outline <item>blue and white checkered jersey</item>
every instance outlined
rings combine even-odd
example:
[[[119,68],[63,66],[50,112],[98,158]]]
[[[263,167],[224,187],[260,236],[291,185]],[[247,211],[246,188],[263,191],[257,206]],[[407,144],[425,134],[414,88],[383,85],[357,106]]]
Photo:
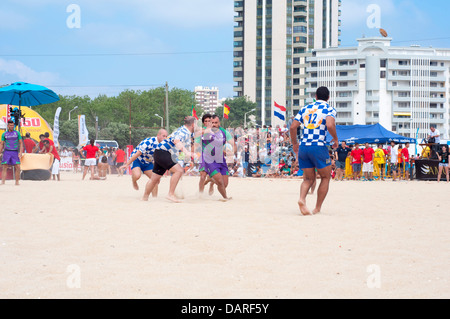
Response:
[[[318,101],[313,103],[302,108],[296,116],[295,119],[296,120],[303,124],[303,136],[300,144],[303,146],[322,146],[326,145],[326,138],[327,132],[326,119],[329,115],[336,119],[336,110],[325,101]]]
[[[142,154],[137,158],[142,164],[152,163],[153,161],[153,154],[155,150],[159,143],[156,137],[151,137],[145,139],[139,143],[137,147],[134,149],[130,156],[131,158],[139,150]]]
[[[155,148],[159,150],[170,151],[171,151],[175,153],[179,150],[175,147],[174,140],[178,140],[186,147],[190,146],[191,142],[191,137],[193,137],[193,133],[192,133],[184,126],[182,126],[170,135]]]

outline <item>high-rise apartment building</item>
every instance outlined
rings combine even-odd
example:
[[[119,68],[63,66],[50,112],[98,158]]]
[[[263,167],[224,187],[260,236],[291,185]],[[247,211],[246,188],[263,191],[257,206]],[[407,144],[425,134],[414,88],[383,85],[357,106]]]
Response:
[[[235,0],[234,5],[235,9],[234,46],[234,71],[233,75],[235,83],[234,90],[237,96],[247,96],[258,105],[258,121],[262,124],[280,124],[277,118],[272,117],[274,102],[287,108],[287,116],[290,116],[303,105],[306,98],[306,57],[310,56],[312,49],[335,47],[339,45],[340,8],[341,0]]]
[[[219,89],[216,87],[210,87],[212,88],[207,87],[197,86],[194,91],[195,93],[195,98],[197,105],[201,106],[204,112],[205,113],[214,114],[216,109],[220,104],[219,97]]]
[[[450,49],[443,49],[417,46],[403,47],[392,47],[390,38],[375,37],[358,39],[358,46],[354,47],[323,49],[314,50],[313,55],[307,59],[309,65],[307,81],[310,85],[306,92],[310,95],[306,102],[312,102],[317,87],[326,86],[330,89],[331,94],[330,103],[337,109],[337,117],[336,121],[338,125],[367,124],[379,123],[387,129],[415,139],[418,132],[419,141],[428,136],[430,124],[435,124],[441,134],[441,139],[449,139],[450,129]]]

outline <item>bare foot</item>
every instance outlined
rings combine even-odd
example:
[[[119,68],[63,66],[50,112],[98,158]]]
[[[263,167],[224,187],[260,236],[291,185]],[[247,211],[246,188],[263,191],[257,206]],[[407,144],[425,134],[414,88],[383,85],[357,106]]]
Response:
[[[214,191],[214,185],[215,184],[211,183],[209,189],[209,195],[213,195]]]
[[[172,195],[167,195],[166,198],[167,199],[173,202],[177,203],[181,203],[181,199],[180,201],[176,196]]]
[[[315,208],[312,212],[313,215],[318,214],[319,214],[321,210],[317,208]]]
[[[299,208],[303,216],[304,215],[311,215],[311,213],[307,206],[305,202],[301,200],[298,201]]]
[[[139,187],[136,181],[132,181],[133,187],[135,190],[139,190]]]
[[[149,200],[149,196],[145,196],[145,194],[142,198],[142,201],[148,201]]]
[[[222,198],[218,200],[221,200],[219,201],[226,202],[232,199],[232,197],[228,197],[226,198]]]

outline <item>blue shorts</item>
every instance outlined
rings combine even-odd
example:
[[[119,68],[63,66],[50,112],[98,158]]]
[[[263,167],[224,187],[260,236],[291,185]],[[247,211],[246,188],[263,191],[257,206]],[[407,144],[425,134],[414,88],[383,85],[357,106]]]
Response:
[[[140,161],[137,159],[135,160],[134,160],[132,164],[131,169],[138,167],[140,168],[142,172],[144,172],[148,170],[153,170],[154,165],[152,164],[154,163],[148,163],[144,164]]]
[[[300,146],[299,149],[298,160],[298,164],[300,169],[314,168],[318,169],[322,169],[331,165],[331,160],[327,146]]]

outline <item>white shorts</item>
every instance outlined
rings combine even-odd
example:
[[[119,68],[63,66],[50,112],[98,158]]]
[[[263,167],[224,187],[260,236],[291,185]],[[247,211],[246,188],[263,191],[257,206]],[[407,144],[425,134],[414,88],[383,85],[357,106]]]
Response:
[[[56,159],[55,159],[52,166],[52,174],[55,175],[59,174],[60,168],[60,161]]]
[[[85,164],[83,165],[88,166],[96,166],[96,159],[94,158],[89,158],[85,160]]]
[[[364,172],[373,173],[374,171],[373,164],[369,163],[363,163],[363,166],[362,171]]]

